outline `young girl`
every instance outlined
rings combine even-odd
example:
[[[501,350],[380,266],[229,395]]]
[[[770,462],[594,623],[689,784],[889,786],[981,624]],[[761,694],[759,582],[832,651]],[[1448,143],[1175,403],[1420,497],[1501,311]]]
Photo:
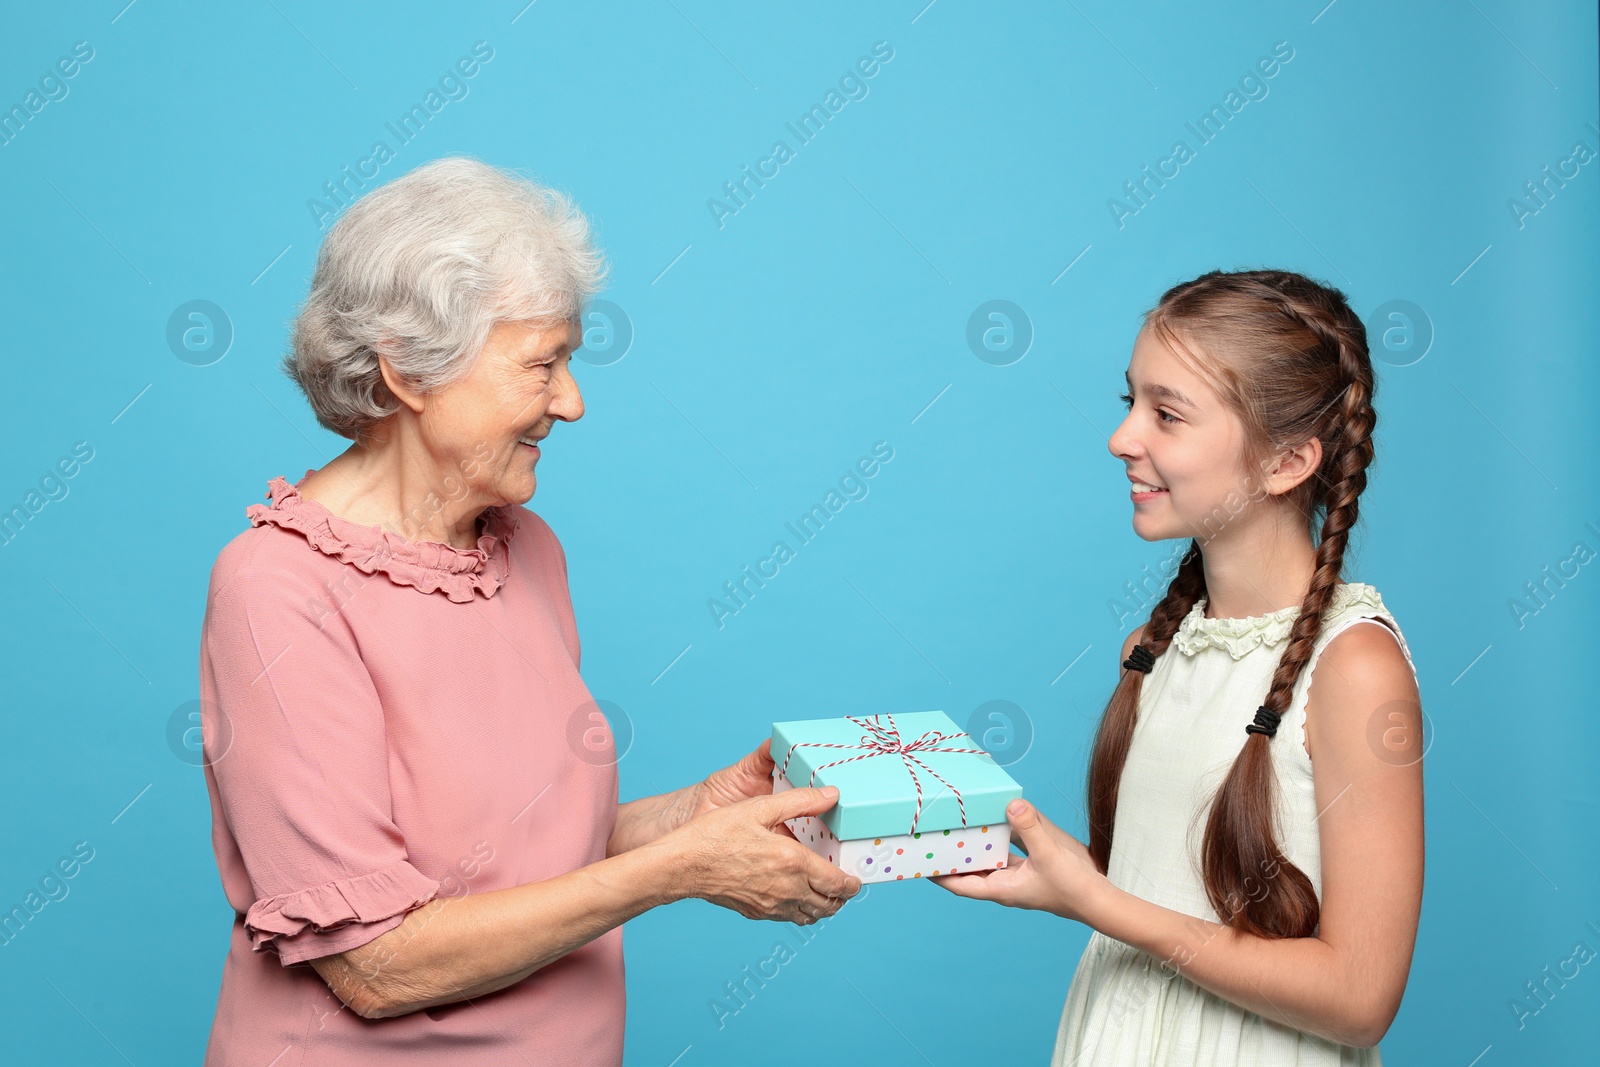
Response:
[[[1134,530],[1143,540],[1191,539],[1162,601],[1122,645],[1123,671],[1097,732],[1087,783],[1087,847],[1020,800],[1007,813],[1026,859],[999,871],[934,879],[955,894],[1056,913],[1094,927],[1066,1000],[1055,1047],[1055,1065],[1380,1064],[1377,1047],[1402,1001],[1418,923],[1423,871],[1422,718],[1414,668],[1398,627],[1373,586],[1341,581],[1341,568],[1373,454],[1374,382],[1363,325],[1340,292],[1292,272],[1212,272],[1168,290],[1146,318],[1127,369],[1129,414],[1108,443],[1130,480]]]

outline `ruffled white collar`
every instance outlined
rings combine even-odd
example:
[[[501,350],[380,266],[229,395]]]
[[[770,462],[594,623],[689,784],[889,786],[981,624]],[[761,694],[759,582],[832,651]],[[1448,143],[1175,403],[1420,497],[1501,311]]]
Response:
[[[1174,635],[1171,645],[1184,654],[1192,656],[1209,647],[1225,649],[1235,661],[1257,648],[1277,646],[1286,640],[1300,611],[1298,604],[1265,615],[1239,618],[1208,618],[1204,615],[1207,599],[1201,596],[1182,621]],[[1327,614],[1341,613],[1358,606],[1386,610],[1376,588],[1364,583],[1342,583],[1335,587]]]

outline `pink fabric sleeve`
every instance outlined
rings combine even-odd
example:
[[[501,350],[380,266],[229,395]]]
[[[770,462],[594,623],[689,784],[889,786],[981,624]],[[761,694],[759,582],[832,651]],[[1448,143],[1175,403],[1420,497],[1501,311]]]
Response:
[[[221,718],[231,727],[231,745],[211,764],[221,803],[256,897],[244,920],[255,951],[275,949],[283,966],[359,947],[400,924],[406,913],[435,897],[441,885],[414,868],[391,813],[385,719],[378,695],[343,617],[329,610],[328,598],[292,575],[244,570],[229,579],[214,596],[204,622]]]

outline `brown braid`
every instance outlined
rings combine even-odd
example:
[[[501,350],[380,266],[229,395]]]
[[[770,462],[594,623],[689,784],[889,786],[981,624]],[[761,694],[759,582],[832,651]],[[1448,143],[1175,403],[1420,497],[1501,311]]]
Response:
[[[1136,722],[1139,697],[1145,673],[1137,670],[1125,670],[1098,728],[1087,784],[1087,809],[1090,828],[1089,852],[1102,873],[1108,870],[1120,778]],[[1156,657],[1164,653],[1183,618],[1206,589],[1199,543],[1192,541],[1162,600],[1155,606],[1138,643]]]
[[[1185,337],[1204,341],[1217,363],[1211,375],[1251,432],[1253,459],[1267,459],[1275,449],[1318,437],[1325,445],[1319,471],[1285,496],[1313,522],[1322,514],[1313,575],[1263,703],[1274,714],[1283,716],[1313,651],[1342,573],[1343,560],[1373,457],[1374,383],[1364,327],[1340,291],[1286,271],[1212,272],[1169,290],[1145,321],[1183,352]],[[1209,900],[1225,924],[1267,938],[1313,935],[1321,912],[1311,880],[1281,853],[1274,829],[1275,780],[1267,733],[1250,733],[1213,800],[1201,848],[1200,867]],[[1108,869],[1118,788],[1134,726],[1143,674],[1128,670],[1112,695],[1097,735],[1089,775],[1090,853],[1103,871]],[[1165,652],[1179,623],[1205,591],[1200,544],[1194,542],[1139,642],[1157,657]],[[1241,726],[1249,720],[1250,709],[1241,709]]]

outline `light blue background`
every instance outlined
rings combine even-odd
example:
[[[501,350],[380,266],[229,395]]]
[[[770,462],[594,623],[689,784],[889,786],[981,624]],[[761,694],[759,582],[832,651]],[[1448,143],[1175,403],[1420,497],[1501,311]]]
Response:
[[[1382,1050],[1390,1063],[1551,1063],[1593,1058],[1600,979],[1588,965],[1520,1028],[1509,1004],[1583,942],[1600,949],[1592,660],[1600,579],[1586,566],[1520,627],[1508,603],[1596,532],[1596,163],[1519,228],[1506,202],[1580,141],[1597,147],[1595,6],[1509,3],[961,4],[502,3],[470,5],[108,3],[10,6],[0,44],[0,104],[9,109],[79,39],[96,55],[0,153],[6,384],[0,505],[9,510],[80,440],[95,456],[4,550],[6,729],[0,904],[9,909],[79,840],[96,856],[0,953],[0,993],[17,1062],[195,1063],[210,1025],[231,918],[213,866],[203,777],[168,746],[168,719],[197,693],[197,644],[209,566],[275,474],[296,478],[340,451],[276,367],[321,236],[307,203],[480,39],[495,56],[380,175],[385,180],[440,155],[470,153],[572,192],[594,221],[636,340],[620,363],[578,369],[590,413],[550,439],[534,505],[565,541],[591,690],[625,710],[636,739],[620,765],[624,799],[682,785],[754,747],[775,719],[941,707],[960,722],[990,699],[1015,702],[1035,736],[1011,771],[1046,811],[1076,833],[1087,749],[1125,631],[1107,604],[1171,549],[1133,537],[1121,465],[1104,450],[1139,316],[1167,286],[1214,267],[1286,266],[1339,285],[1364,316],[1392,299],[1420,305],[1436,336],[1420,363],[1379,366],[1379,459],[1350,576],[1379,586],[1411,642],[1436,740],[1427,758],[1428,886],[1407,998]],[[689,902],[628,924],[630,1064],[830,1061],[947,1064],[1044,1060],[1087,929],[1057,918],[969,903],[919,884],[878,887],[826,925],[720,1030],[708,1003],[795,930]],[[880,440],[895,456],[856,501],[719,632],[705,603]],[[720,230],[706,205],[879,40],[895,50],[869,87]],[[1282,40],[1295,58],[1120,231],[1105,204]],[[964,337],[971,311],[994,298],[1025,308],[1036,337],[1025,359],[1001,368],[976,359]],[[169,314],[194,298],[220,304],[236,333],[226,358],[202,368],[177,359],[164,340]]]

